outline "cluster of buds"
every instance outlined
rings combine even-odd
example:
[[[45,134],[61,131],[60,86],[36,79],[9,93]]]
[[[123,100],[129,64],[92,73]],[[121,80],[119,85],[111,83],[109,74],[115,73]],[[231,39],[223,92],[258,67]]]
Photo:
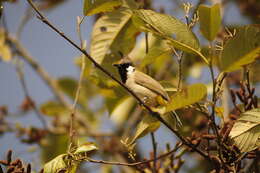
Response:
[[[3,173],[4,173],[3,168],[2,170],[2,166],[4,166],[6,170],[6,173],[31,173],[31,165],[29,164],[28,163],[26,167],[20,159],[15,159],[17,160],[12,161],[12,150],[9,150],[7,153],[6,160],[0,160],[0,172]]]
[[[241,113],[241,111],[238,107],[236,103],[237,97],[239,100],[244,106],[245,111],[250,110],[254,108],[258,108],[257,97],[258,96],[254,95],[255,91],[255,88],[251,88],[249,84],[245,84],[241,82],[240,83],[240,89],[238,90],[229,90],[231,91],[231,95],[232,101],[236,109],[240,111]]]

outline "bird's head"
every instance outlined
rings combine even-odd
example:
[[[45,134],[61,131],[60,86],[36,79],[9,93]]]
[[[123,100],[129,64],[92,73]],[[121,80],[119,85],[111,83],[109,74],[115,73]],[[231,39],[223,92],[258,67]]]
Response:
[[[134,67],[134,66],[130,58],[128,57],[123,57],[122,59],[117,62],[113,63],[113,66],[117,67],[119,69],[126,69],[130,66]]]

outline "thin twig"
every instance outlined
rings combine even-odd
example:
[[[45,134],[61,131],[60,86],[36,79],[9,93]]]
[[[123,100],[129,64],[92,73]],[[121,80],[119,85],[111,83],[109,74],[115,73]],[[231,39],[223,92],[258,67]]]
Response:
[[[24,78],[24,75],[21,64],[19,63],[22,63],[18,61],[16,65],[16,68],[17,74],[20,80],[19,81],[21,82],[22,88],[24,92],[26,98],[29,99],[30,102],[32,102],[30,106],[31,106],[39,120],[40,120],[44,128],[44,129],[48,130],[47,122],[46,121],[42,116],[40,113],[40,112],[35,103],[31,97]]]
[[[157,144],[155,140],[154,132],[149,133],[151,134],[152,143],[153,149],[153,158],[156,158],[157,157]],[[145,47],[146,48],[145,51],[147,55],[149,51],[148,33],[146,31],[145,36],[145,44],[146,42]],[[156,173],[157,172],[156,167],[156,159],[155,159],[153,163],[153,173]]]
[[[31,19],[32,15],[32,11],[29,6],[28,6],[26,10],[24,15],[22,17],[17,29],[16,33],[16,37],[19,38],[20,38],[22,32],[25,26],[30,19]]]
[[[72,106],[71,114],[70,129],[70,133],[69,138],[70,136],[70,147],[74,145],[75,144],[74,137],[76,132],[74,128],[74,121],[76,113],[76,106],[79,98],[81,87],[82,89],[82,83],[85,69],[86,65],[85,61],[86,57],[84,56],[82,56],[82,60],[81,69],[80,78],[78,82],[78,86],[74,100],[74,102]],[[77,21],[77,30],[81,45],[81,49],[83,49],[83,40],[81,34],[81,25],[84,19],[83,17],[80,21]],[[69,148],[69,150],[70,152],[72,148]]]
[[[143,103],[143,101],[131,90],[124,84],[105,69],[92,58],[86,51],[86,50],[81,49],[77,44],[67,37],[64,33],[59,30],[46,19],[36,7],[32,1],[31,0],[27,0],[28,2],[32,7],[38,15],[38,17],[41,21],[47,25],[56,32],[73,46],[84,54],[95,66],[97,68],[120,85],[129,93],[146,109],[147,109],[150,114],[155,117],[162,123],[170,130],[187,146],[191,148],[198,153],[203,157],[208,160],[211,161],[211,160],[208,155],[196,147],[184,138],[178,131],[174,129],[162,118],[161,118],[159,114],[153,111],[152,110],[150,107]]]
[[[148,54],[149,50],[149,45],[148,38],[148,34],[149,33],[145,32],[145,53]]]
[[[215,110],[217,99],[216,87],[217,85],[216,80],[214,76],[214,71],[212,62],[213,52],[213,46],[211,43],[211,56],[209,64],[209,66],[212,82],[213,88],[212,99],[212,103],[213,103],[211,108],[212,108],[210,117],[211,121],[210,124],[213,130],[213,131],[217,137],[218,149],[218,151],[219,157],[222,163],[224,163],[222,156],[222,147],[221,138],[219,134],[217,125],[215,119]]]
[[[128,166],[133,167],[139,165],[150,163],[150,162],[154,162],[155,160],[159,160],[168,156],[169,156],[178,150],[182,145],[183,144],[180,144],[178,145],[172,150],[166,153],[161,155],[156,158],[148,160],[138,162],[130,163],[115,162],[99,160],[95,160],[90,158],[87,158],[79,159],[80,161],[85,160],[89,162],[101,164],[115,165]]]
[[[154,132],[151,132],[151,136],[153,149],[153,158],[157,158],[157,144],[155,138]],[[156,161],[158,160],[154,159],[153,166],[153,173],[157,173],[157,172],[156,166],[157,168],[156,164],[157,166]]]

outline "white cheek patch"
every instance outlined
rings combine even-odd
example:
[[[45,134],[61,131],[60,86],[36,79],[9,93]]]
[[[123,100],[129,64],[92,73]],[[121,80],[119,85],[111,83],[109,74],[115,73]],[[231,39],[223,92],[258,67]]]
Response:
[[[136,69],[132,66],[130,66],[126,69],[127,71],[127,75],[131,75],[135,70]]]

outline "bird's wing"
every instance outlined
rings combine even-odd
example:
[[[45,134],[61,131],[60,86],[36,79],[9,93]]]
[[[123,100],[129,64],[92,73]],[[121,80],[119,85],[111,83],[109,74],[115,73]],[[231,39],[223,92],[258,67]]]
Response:
[[[147,75],[144,73],[140,72],[136,70],[135,73],[136,73],[134,77],[135,78],[135,82],[140,85],[151,90],[152,91],[163,97],[163,99],[167,100],[168,102],[169,98],[169,97],[167,93],[161,85],[161,84],[151,77]]]

